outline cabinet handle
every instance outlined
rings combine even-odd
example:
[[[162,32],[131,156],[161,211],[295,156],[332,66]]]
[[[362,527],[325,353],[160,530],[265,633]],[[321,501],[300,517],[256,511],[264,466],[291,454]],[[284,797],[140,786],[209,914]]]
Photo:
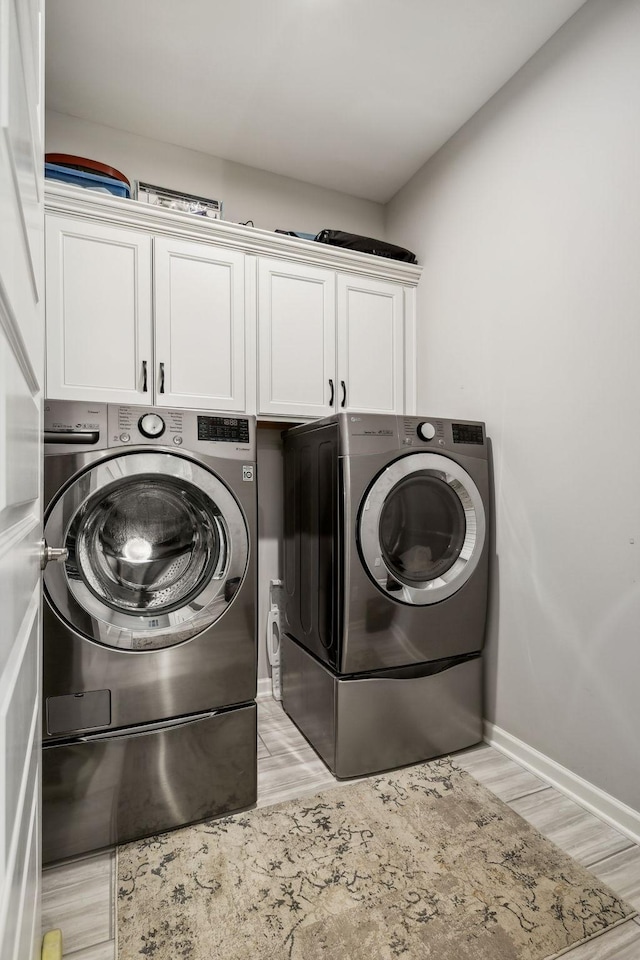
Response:
[[[165,381],[165,371],[164,366],[165,368],[164,362],[160,362],[159,366],[160,370],[160,380],[159,393],[162,394],[164,393]]]
[[[148,392],[147,373],[147,361],[143,359],[142,363],[143,381],[142,392]]]
[[[347,392],[346,388],[346,384],[344,380],[341,380],[341,385],[343,393],[342,401],[341,403],[341,407],[344,408],[346,404]]]
[[[330,396],[329,405],[329,406],[333,406],[334,400],[334,384],[332,379],[329,379],[329,384],[331,392]]]

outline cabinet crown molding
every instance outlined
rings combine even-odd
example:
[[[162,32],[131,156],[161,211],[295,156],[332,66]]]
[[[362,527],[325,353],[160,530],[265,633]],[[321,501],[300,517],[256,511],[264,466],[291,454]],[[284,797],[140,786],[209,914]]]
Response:
[[[115,224],[175,238],[191,239],[262,256],[276,257],[288,261],[296,261],[414,286],[418,284],[422,271],[421,266],[341,249],[323,244],[284,236],[265,230],[163,209],[133,200],[108,197],[86,189],[66,186],[47,181],[45,193],[45,211],[51,214],[60,214],[98,223]]]

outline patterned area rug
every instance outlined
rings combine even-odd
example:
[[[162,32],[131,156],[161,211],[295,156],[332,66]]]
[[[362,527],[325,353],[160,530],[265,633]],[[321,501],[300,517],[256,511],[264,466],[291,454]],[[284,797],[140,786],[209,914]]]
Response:
[[[538,960],[554,957],[636,912],[449,759],[442,759],[279,805],[206,822],[119,848],[118,960],[386,960]]]

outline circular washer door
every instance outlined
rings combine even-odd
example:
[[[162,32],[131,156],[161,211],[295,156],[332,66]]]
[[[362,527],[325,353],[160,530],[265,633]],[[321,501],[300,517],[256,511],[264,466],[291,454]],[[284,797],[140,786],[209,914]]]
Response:
[[[435,453],[409,454],[395,461],[377,476],[368,490],[361,507],[358,520],[358,544],[365,567],[377,587],[394,600],[414,605],[435,603],[450,597],[466,583],[478,564],[485,543],[486,529],[485,510],[479,490],[467,472],[453,460]]]
[[[45,589],[54,608],[76,630],[91,639],[111,647],[138,650],[166,647],[185,641],[216,621],[231,603],[246,573],[249,551],[248,530],[240,506],[225,483],[200,464],[176,455],[150,451],[120,456],[97,463],[76,478],[51,504],[45,522],[45,536],[49,543],[67,547],[69,556],[64,564],[49,564],[44,575]]]

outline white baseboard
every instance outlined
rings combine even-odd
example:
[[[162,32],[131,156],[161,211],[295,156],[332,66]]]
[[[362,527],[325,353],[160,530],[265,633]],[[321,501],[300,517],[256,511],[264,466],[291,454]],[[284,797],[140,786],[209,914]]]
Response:
[[[492,723],[485,721],[484,728],[484,738],[487,743],[543,779],[590,812],[628,837],[636,844],[640,844],[640,813],[535,749]]]

